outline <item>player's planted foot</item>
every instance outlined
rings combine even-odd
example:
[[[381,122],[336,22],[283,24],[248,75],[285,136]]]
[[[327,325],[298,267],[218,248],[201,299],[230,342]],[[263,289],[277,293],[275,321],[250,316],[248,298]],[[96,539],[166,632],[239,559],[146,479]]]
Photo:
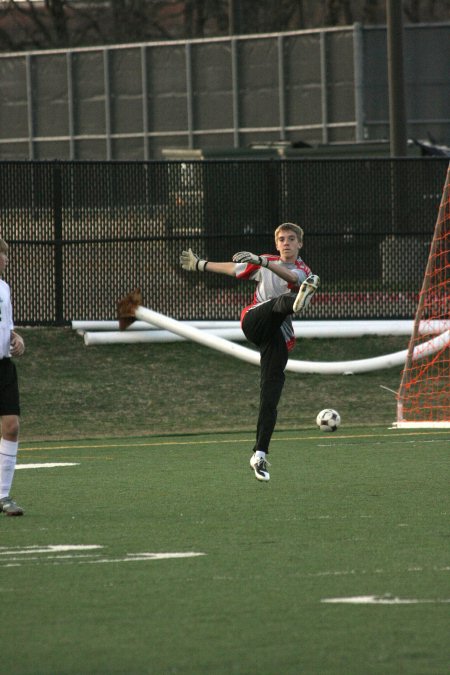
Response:
[[[250,466],[254,471],[256,479],[262,481],[270,481],[270,475],[268,471],[268,467],[271,464],[266,460],[265,456],[258,455],[255,452],[250,459]]]
[[[23,509],[13,500],[8,496],[0,499],[0,511],[4,513],[8,516],[22,516],[24,513]]]

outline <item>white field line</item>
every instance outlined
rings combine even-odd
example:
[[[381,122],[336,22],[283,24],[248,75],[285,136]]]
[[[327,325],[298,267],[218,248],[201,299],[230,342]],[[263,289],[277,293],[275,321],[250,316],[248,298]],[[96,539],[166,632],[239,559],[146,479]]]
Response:
[[[13,566],[20,566],[24,563],[37,562],[48,564],[48,561],[59,560],[79,561],[83,558],[92,558],[101,554],[88,554],[76,554],[56,555],[36,556],[27,556],[26,558],[12,557],[8,557],[5,562],[1,561],[0,566],[6,567]]]
[[[34,545],[22,548],[20,547],[0,547],[0,555],[26,555],[38,553],[53,553],[58,552],[81,551],[93,550],[98,549],[102,549],[103,545],[50,545],[44,546]]]
[[[74,466],[78,466],[80,463],[66,462],[60,462],[56,463],[41,463],[19,464],[16,465],[16,469],[31,469],[52,468],[65,467]]]
[[[397,605],[426,604],[450,603],[450,599],[418,599],[383,596],[355,596],[353,597],[330,598],[321,600],[322,603],[335,604],[355,604],[359,605],[363,604],[370,605]]]
[[[21,446],[21,452],[35,452],[57,450],[73,450],[92,449],[144,447],[178,446],[195,445],[221,445],[241,443],[247,443],[255,439],[248,437],[215,440],[213,439],[203,440],[194,438],[186,441],[174,440],[163,440],[144,442],[127,442],[125,439],[124,442],[95,443],[51,446],[27,447]],[[338,440],[364,439],[383,438],[393,438],[392,433],[361,433],[344,435],[341,427],[333,436],[333,441]],[[273,437],[272,442],[280,443],[293,441],[306,440],[319,440],[324,438],[323,434],[317,429],[312,436],[291,436],[280,438]],[[428,430],[430,431],[420,430],[407,432],[402,434],[401,438],[412,437],[419,437],[430,435],[445,435],[440,430],[436,431]],[[401,443],[398,436],[396,443]],[[446,439],[449,434],[445,434]]]
[[[128,553],[119,557],[105,557],[99,558],[99,553],[86,553],[90,551],[103,549],[103,545],[55,545],[41,546],[35,545],[22,548],[18,547],[0,547],[0,556],[4,556],[0,561],[0,567],[17,567],[26,564],[51,564],[56,565],[60,564],[89,563],[116,563],[142,561],[147,561],[196,557],[206,555],[205,553],[189,551],[185,552],[146,552]],[[64,555],[54,555],[62,552]]]
[[[185,552],[159,553],[144,552],[132,554],[127,553],[125,557],[113,558],[105,558],[82,561],[90,564],[97,563],[129,562],[132,561],[142,561],[157,560],[181,558],[189,558],[207,555],[203,552]]]
[[[330,576],[346,576],[350,575],[355,576],[362,576],[384,574],[382,575],[390,574],[389,570],[381,568],[371,570],[363,569],[358,569],[312,572],[308,572],[300,576],[305,576],[309,578],[313,577]],[[440,572],[446,572],[450,571],[450,567],[434,567],[430,568],[420,567],[409,567],[403,571],[410,573],[415,573],[427,571]]]

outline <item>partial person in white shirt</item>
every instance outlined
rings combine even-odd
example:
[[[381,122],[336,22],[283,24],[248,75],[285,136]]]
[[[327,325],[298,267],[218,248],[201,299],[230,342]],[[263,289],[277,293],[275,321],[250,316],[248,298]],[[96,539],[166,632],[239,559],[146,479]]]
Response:
[[[0,422],[1,426],[0,449],[0,511],[8,516],[21,516],[25,511],[11,498],[10,493],[15,471],[19,441],[20,405],[19,387],[16,368],[13,358],[21,356],[25,349],[23,339],[14,329],[10,287],[4,280],[0,278]],[[3,273],[8,263],[8,244],[0,237],[0,277]]]
[[[257,284],[252,302],[243,309],[241,315],[242,330],[249,341],[259,348],[261,369],[260,380],[260,400],[255,443],[250,461],[250,465],[259,481],[266,481],[270,479],[267,456],[272,435],[276,425],[278,404],[283,390],[288,353],[295,346],[295,336],[292,323],[292,316],[302,311],[309,303],[319,284],[319,277],[312,274],[310,269],[298,255],[303,245],[303,230],[298,224],[286,222],[275,229],[275,246],[279,255],[266,254],[258,255],[245,251],[234,254],[232,262],[213,262],[202,259],[190,250],[181,252],[180,261],[183,269],[190,271],[221,273],[241,279],[254,280]]]

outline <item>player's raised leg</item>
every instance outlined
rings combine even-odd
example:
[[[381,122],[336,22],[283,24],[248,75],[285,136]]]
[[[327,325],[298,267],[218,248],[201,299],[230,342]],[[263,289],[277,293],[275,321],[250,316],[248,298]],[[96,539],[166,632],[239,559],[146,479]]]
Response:
[[[293,306],[293,310],[295,314],[299,313],[308,306],[310,302],[320,283],[319,276],[311,274],[305,279],[301,285]]]

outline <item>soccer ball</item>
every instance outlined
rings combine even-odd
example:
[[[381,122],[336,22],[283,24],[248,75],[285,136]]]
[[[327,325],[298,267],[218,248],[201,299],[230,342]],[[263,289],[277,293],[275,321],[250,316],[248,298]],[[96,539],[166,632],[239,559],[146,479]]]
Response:
[[[317,415],[316,422],[320,430],[326,432],[332,432],[336,431],[340,424],[341,420],[339,413],[333,409],[324,409]]]

